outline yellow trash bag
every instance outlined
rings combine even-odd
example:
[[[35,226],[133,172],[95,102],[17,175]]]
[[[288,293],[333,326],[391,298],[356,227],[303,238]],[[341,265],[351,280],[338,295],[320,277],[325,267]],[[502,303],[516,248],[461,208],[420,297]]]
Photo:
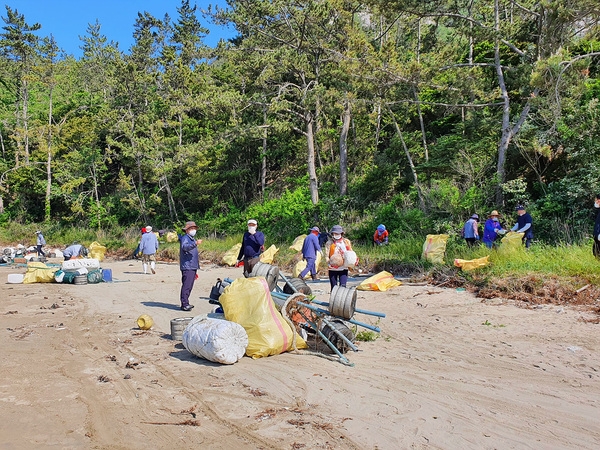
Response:
[[[167,232],[165,238],[166,236],[166,242],[170,243],[179,241],[178,240],[178,236],[176,232]]]
[[[237,262],[237,257],[239,253],[242,244],[241,243],[237,243],[226,252],[222,258],[222,262],[227,265],[230,266],[235,266]]]
[[[297,262],[292,271],[293,277],[298,278],[300,273],[306,268],[307,264],[306,260],[301,260]],[[321,252],[317,252],[316,256],[315,267],[318,270],[322,257],[322,256]]]
[[[501,239],[501,244],[499,250],[505,251],[509,251],[521,248],[522,244],[522,240],[525,233],[509,232]]]
[[[90,258],[95,259],[99,259],[97,260],[102,261],[104,258],[106,250],[107,250],[105,246],[102,245],[96,241],[93,241],[89,248],[90,252]]]
[[[271,245],[269,248],[260,255],[260,261],[266,264],[272,264],[275,255],[278,251],[278,249],[275,245]]]
[[[379,291],[383,292],[394,287],[402,285],[402,283],[394,278],[393,274],[386,271],[381,272],[368,278],[359,284],[356,289],[366,291]]]
[[[304,241],[307,236],[306,234],[303,234],[298,236],[294,239],[293,243],[289,248],[298,251],[296,252],[300,252],[302,249]]]
[[[273,301],[267,281],[264,277],[254,277],[250,278],[238,278],[225,288],[219,299],[224,311],[225,319],[240,324],[246,331],[248,335],[248,345],[246,349],[246,355],[256,359],[261,357],[279,354],[294,349],[293,344],[294,332],[277,309]],[[300,336],[296,335],[296,348],[301,349],[307,348],[307,344]]]
[[[426,240],[423,246],[422,258],[434,264],[443,264],[443,259],[445,254],[446,244],[449,236],[446,234],[442,234],[438,235],[427,235]]]
[[[23,284],[40,283],[44,283],[55,282],[55,272],[60,268],[53,268],[49,267],[45,264],[40,262],[31,262],[27,264],[27,270],[25,275],[23,279]]]
[[[461,268],[462,271],[469,271],[481,268],[489,265],[489,255],[484,257],[471,260],[455,259],[454,262],[454,266]]]

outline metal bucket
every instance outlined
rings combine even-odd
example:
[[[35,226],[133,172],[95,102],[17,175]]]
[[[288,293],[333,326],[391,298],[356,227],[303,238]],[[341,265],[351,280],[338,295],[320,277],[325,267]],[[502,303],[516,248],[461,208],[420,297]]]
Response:
[[[355,288],[348,288],[337,285],[333,287],[330,295],[329,308],[329,312],[333,315],[346,319],[350,319],[354,316],[357,293]]]
[[[264,263],[257,262],[252,271],[248,277],[257,277],[261,276],[265,278],[268,284],[271,291],[275,289],[279,275],[279,267]]]
[[[186,317],[182,318],[175,318],[170,321],[171,333],[171,339],[181,341],[183,333],[187,326],[193,318],[191,317]]]
[[[78,285],[87,285],[88,283],[87,273],[82,275],[78,275],[73,278],[73,284]]]
[[[303,279],[299,278],[288,278],[286,284],[284,285],[283,292],[289,294],[293,294],[297,292],[307,295],[312,295],[312,290],[306,283]]]

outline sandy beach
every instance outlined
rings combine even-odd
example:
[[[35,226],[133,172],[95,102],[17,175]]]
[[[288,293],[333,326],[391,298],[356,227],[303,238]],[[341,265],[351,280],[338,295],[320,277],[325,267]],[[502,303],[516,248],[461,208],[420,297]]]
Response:
[[[170,336],[170,319],[191,316],[179,309],[180,272],[177,264],[157,264],[157,275],[143,275],[140,261],[104,261],[102,267],[112,269],[114,282],[84,285],[56,284],[6,284],[8,273],[24,273],[24,267],[0,266],[0,354],[0,449],[80,448],[117,449],[459,449],[600,449],[600,325],[585,322],[590,313],[571,307],[544,305],[526,309],[507,299],[478,299],[469,292],[426,285],[404,285],[385,292],[358,292],[357,307],[387,314],[383,320],[361,314],[358,319],[381,327],[381,336],[373,342],[358,342],[359,351],[346,354],[353,367],[308,354],[288,353],[255,360],[245,357],[234,365],[224,366],[195,357]],[[204,265],[192,293],[193,315],[211,312],[213,306],[205,300],[217,278],[241,278],[241,269]],[[329,281],[310,283],[318,300],[329,301]],[[151,331],[140,331],[135,322],[142,313],[155,320]]]

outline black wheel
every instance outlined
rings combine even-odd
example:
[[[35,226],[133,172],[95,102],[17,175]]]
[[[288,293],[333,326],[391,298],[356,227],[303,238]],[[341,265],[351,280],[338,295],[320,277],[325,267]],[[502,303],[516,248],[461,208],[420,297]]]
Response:
[[[289,278],[287,283],[285,284],[283,289],[284,293],[289,294],[293,294],[297,292],[306,295],[311,295],[312,291],[305,281],[299,278]]]
[[[355,343],[355,336],[351,329],[340,319],[335,319],[333,320],[329,320],[329,324],[324,324],[321,331],[326,338],[342,353],[346,353],[350,348],[345,340],[339,336],[338,332],[348,339],[350,342]]]

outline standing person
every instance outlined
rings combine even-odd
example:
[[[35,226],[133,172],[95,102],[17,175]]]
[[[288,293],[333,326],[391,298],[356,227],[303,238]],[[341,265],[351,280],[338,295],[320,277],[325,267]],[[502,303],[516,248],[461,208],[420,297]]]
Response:
[[[497,239],[498,235],[505,231],[502,226],[499,220],[500,215],[499,215],[498,211],[494,210],[490,214],[484,225],[484,229],[482,242],[489,248],[492,248],[495,240]]]
[[[341,287],[346,287],[348,275],[348,268],[344,266],[344,254],[348,251],[352,251],[351,241],[344,237],[344,229],[339,225],[334,225],[330,231],[331,237],[327,244],[326,255],[327,255],[328,271],[331,288],[339,284]],[[356,264],[358,264],[358,260],[357,258]]]
[[[462,231],[462,235],[466,242],[469,247],[473,247],[479,239],[478,225],[479,219],[478,214],[473,214],[466,222],[463,227]]]
[[[263,233],[257,230],[257,222],[254,218],[247,221],[248,230],[243,234],[242,244],[237,258],[238,262],[243,261],[245,275],[249,275],[258,261],[260,260],[260,255],[264,250],[265,237]]]
[[[377,246],[386,245],[388,245],[388,241],[389,233],[386,228],[384,224],[379,224],[374,234],[373,239],[373,244]]]
[[[523,237],[523,241],[525,244],[526,248],[529,248],[532,240],[534,236],[533,233],[533,223],[531,215],[527,213],[525,208],[523,205],[519,205],[515,208],[518,215],[517,222],[510,231],[515,231],[518,233],[525,233]]]
[[[46,242],[41,230],[37,230],[39,231],[36,231],[36,246],[37,254],[38,258],[40,256],[44,257],[46,256],[42,249],[43,246],[46,245]]]
[[[310,232],[304,241],[302,249],[303,258],[307,263],[306,268],[298,275],[302,280],[310,271],[312,280],[314,281],[318,280],[318,270],[315,266],[317,256],[317,252],[321,252],[321,247],[319,243],[319,239],[320,229],[316,226],[312,227]]]
[[[596,194],[594,202],[594,206],[596,211],[595,224],[594,223],[593,237],[594,241],[593,246],[593,254],[596,258],[600,259],[600,194]]]
[[[202,239],[195,240],[195,236],[198,228],[194,221],[187,221],[183,229],[185,234],[179,236],[180,246],[180,268],[182,275],[182,285],[180,294],[181,310],[186,311],[190,311],[195,307],[189,304],[189,297],[193,288],[199,266],[199,256],[197,246],[202,243]]]
[[[142,256],[142,262],[143,266],[144,274],[147,274],[148,264],[150,267],[152,274],[155,274],[155,260],[156,262],[155,254],[158,249],[159,245],[158,240],[156,236],[152,231],[152,226],[145,226],[145,233],[142,235],[139,246],[139,252]]]

